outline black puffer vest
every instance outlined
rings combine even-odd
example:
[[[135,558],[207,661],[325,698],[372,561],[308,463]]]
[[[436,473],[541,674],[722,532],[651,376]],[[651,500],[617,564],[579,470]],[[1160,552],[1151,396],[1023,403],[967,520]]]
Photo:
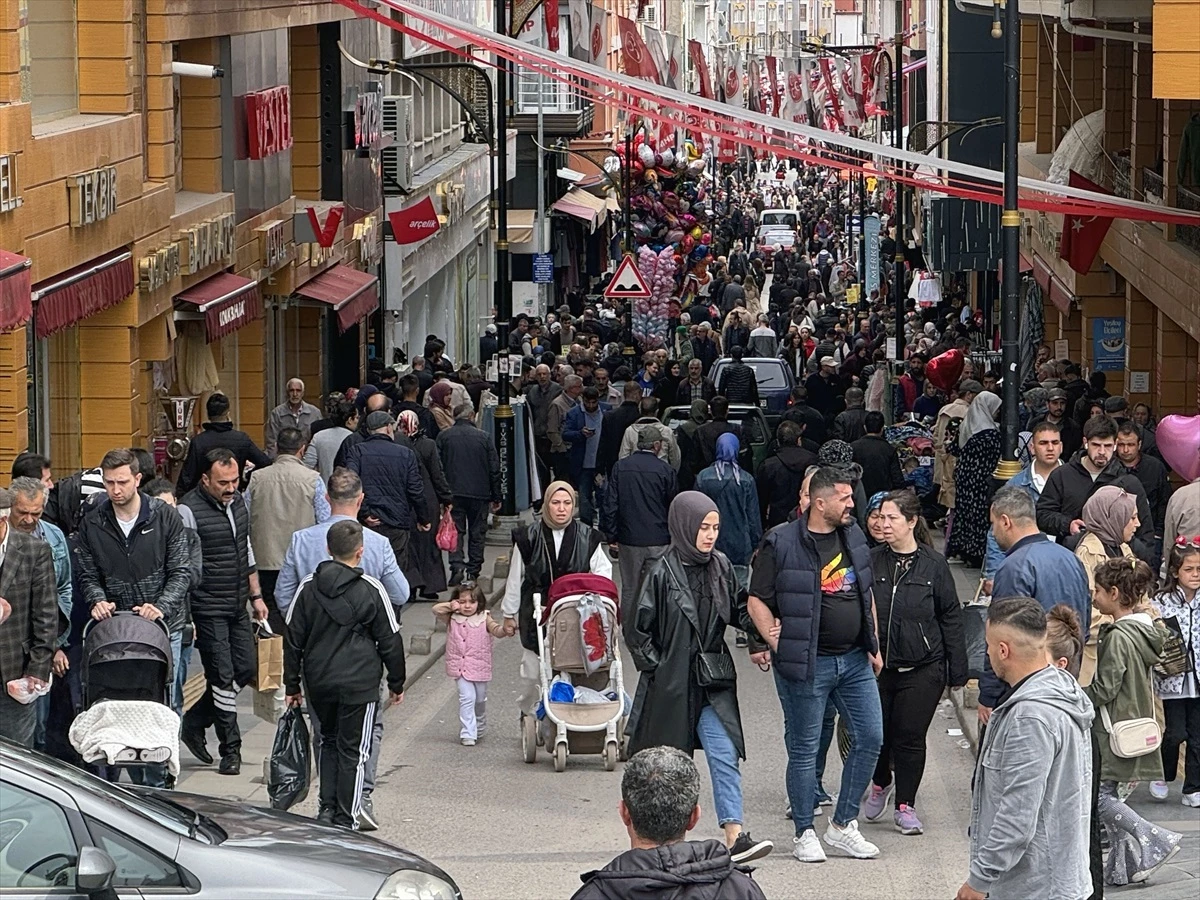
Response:
[[[820,576],[820,557],[805,518],[801,518],[773,528],[766,539],[774,546],[777,561],[776,596],[782,626],[774,661],[781,675],[791,682],[804,682],[811,678],[818,651],[821,605]],[[871,587],[873,579],[869,551],[864,534],[856,522],[839,529],[855,570],[857,588],[862,607],[864,625],[859,645],[870,654],[878,651],[871,606]]]
[[[192,615],[197,618],[232,616],[244,610],[249,597],[249,514],[242,497],[237,494],[231,504],[237,532],[235,541],[225,506],[199,487],[185,495],[179,502],[191,509],[195,517],[203,555],[203,579],[192,595]]]
[[[513,541],[522,558],[523,574],[518,622],[520,638],[523,648],[538,653],[537,625],[534,619],[533,595],[541,592],[543,605],[547,602],[549,587],[555,579],[564,575],[590,573],[590,559],[601,544],[599,532],[587,525],[573,519],[566,529],[559,555],[555,559],[553,539],[548,528],[540,521],[513,529]]]

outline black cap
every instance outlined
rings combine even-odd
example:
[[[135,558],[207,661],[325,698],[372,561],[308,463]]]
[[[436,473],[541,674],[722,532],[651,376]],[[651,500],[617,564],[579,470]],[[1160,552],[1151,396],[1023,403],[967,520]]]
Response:
[[[390,414],[381,410],[377,410],[367,415],[365,427],[368,432],[373,432],[388,426],[395,424]]]

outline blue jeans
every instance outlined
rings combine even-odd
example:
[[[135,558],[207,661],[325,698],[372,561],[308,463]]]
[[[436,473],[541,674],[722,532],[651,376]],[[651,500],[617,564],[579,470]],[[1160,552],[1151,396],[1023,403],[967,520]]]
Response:
[[[813,805],[814,809],[824,800],[829,800],[829,795],[823,786],[823,778],[826,766],[828,752],[832,744],[836,726],[836,706],[827,703],[822,723],[820,739],[816,761],[816,792]],[[788,724],[785,717],[784,728],[785,747],[790,743]]]
[[[873,773],[882,743],[882,715],[877,684],[866,653],[858,648],[840,656],[817,656],[810,679],[805,682],[791,682],[781,676],[777,667],[773,670],[784,716],[788,755],[787,788],[797,837],[813,826],[813,799],[817,791],[817,758],[827,706],[830,700],[848,725],[852,747],[844,764],[837,805],[832,820],[837,826],[844,826],[856,818],[861,800]]]
[[[171,634],[171,645],[173,660],[174,684],[172,695],[172,707],[178,715],[183,716],[183,691],[187,678],[188,669],[193,649],[193,644],[183,648],[182,641],[182,631]]]
[[[707,762],[713,787],[714,805],[719,824],[723,826],[729,823],[743,824],[742,791],[738,755],[730,736],[711,705],[704,705],[697,726],[697,734]]]

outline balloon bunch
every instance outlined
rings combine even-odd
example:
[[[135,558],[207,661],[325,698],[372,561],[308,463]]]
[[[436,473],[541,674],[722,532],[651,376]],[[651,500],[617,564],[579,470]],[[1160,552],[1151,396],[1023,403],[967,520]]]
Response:
[[[632,187],[629,203],[635,247],[625,248],[638,254],[638,264],[654,295],[644,309],[634,308],[633,332],[639,340],[652,339],[666,342],[667,310],[685,307],[701,286],[710,280],[708,273],[712,236],[709,230],[709,213],[706,201],[708,188],[704,181],[706,162],[693,142],[687,139],[678,150],[667,146],[657,151],[651,139],[640,131],[634,138],[632,158],[627,159],[624,146],[618,145],[614,162],[630,168]]]

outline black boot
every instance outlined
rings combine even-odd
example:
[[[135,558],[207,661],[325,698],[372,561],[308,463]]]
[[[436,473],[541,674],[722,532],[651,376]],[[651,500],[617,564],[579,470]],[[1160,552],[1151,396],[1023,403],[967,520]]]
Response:
[[[234,752],[222,756],[220,764],[218,768],[218,773],[224,775],[240,775],[241,761],[240,753]]]

